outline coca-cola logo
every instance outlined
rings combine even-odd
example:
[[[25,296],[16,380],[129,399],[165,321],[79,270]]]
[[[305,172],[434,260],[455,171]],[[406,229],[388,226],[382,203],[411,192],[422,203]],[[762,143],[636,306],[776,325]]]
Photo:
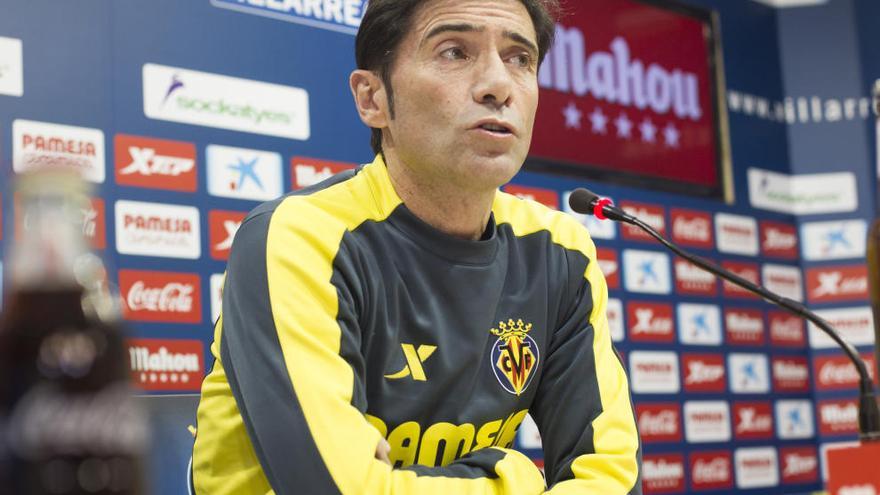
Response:
[[[742,262],[722,261],[722,267],[747,280],[757,285],[760,284],[760,277],[758,265],[756,263]],[[724,295],[728,297],[740,297],[757,298],[752,293],[725,280],[722,282]]]
[[[867,269],[865,265],[832,267],[807,269],[807,297],[809,302],[825,302],[855,300],[863,300],[867,298],[868,292],[868,286]]]
[[[663,342],[672,342],[674,338],[674,324],[671,305],[661,303],[646,303],[630,301],[627,305],[627,316],[629,323],[629,335],[631,340],[636,341]]]
[[[753,345],[762,345],[765,341],[764,322],[761,310],[746,308],[727,308],[724,312],[725,325],[728,342],[732,344]]]
[[[182,273],[162,272],[151,272],[131,270],[119,270],[120,287],[125,301],[123,312],[126,319],[137,321],[147,321],[201,323],[200,282],[198,275]]]
[[[661,404],[638,404],[636,407],[636,413],[638,420],[639,432],[643,442],[649,443],[656,442],[673,442],[681,440],[680,413],[680,406],[673,403],[665,403]]]
[[[732,457],[730,452],[704,452],[694,453],[690,455],[691,471],[691,480],[694,490],[731,488],[733,483],[732,476]]]
[[[761,235],[761,250],[764,255],[769,256],[792,259],[797,258],[798,252],[798,238],[796,228],[792,225],[769,221],[763,221],[760,223]]]
[[[635,216],[649,225],[663,235],[667,234],[666,233],[665,210],[662,206],[645,204],[622,200],[619,206],[625,211],[631,215]],[[647,240],[654,241],[651,237],[639,228],[625,223],[622,228],[622,235],[624,239],[631,240]]]
[[[684,386],[686,391],[693,392],[725,392],[725,369],[723,359],[721,355],[708,354],[703,355],[693,354],[685,354],[682,356],[684,377]]]
[[[806,343],[806,338],[804,330],[804,322],[797,316],[787,313],[774,310],[768,311],[769,330],[771,341],[774,346],[789,347],[803,347]]]
[[[858,372],[848,357],[841,355],[834,355],[830,356],[817,356],[813,358],[813,365],[816,372],[816,382],[818,390],[841,390],[854,389],[858,386],[860,378]],[[868,372],[875,384],[877,384],[876,368],[874,356],[870,354],[862,354],[861,357],[865,364]]]
[[[772,438],[773,432],[773,415],[770,404],[765,402],[736,402],[733,406],[735,419],[734,434],[737,439],[767,439]]]
[[[786,392],[806,392],[810,389],[808,364],[805,357],[799,356],[784,357],[774,356],[772,360],[773,387],[775,391]]]
[[[690,210],[674,208],[671,212],[673,241],[685,246],[708,249],[712,248],[714,244],[714,240],[712,230],[712,222],[711,217],[708,213]]]

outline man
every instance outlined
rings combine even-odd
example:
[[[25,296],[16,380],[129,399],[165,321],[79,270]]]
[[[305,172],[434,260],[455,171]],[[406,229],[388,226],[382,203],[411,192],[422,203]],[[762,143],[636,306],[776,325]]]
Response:
[[[215,366],[203,385],[194,455],[194,482],[197,493],[539,494],[547,488],[539,470],[523,455],[508,448],[527,411],[535,418],[544,439],[546,482],[550,494],[639,494],[639,443],[626,377],[610,340],[605,313],[607,291],[588,232],[568,216],[497,191],[517,173],[527,154],[538,99],[537,70],[555,29],[543,0],[371,0],[356,41],[358,69],[351,76],[351,87],[361,119],[373,130],[375,162],[309,189],[259,207],[244,221],[236,237],[227,270],[222,314],[215,329]]]

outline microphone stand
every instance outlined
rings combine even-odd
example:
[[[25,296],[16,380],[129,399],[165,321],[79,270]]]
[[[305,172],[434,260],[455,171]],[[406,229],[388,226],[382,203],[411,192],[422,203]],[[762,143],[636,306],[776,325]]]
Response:
[[[602,219],[606,218],[637,226],[676,254],[705,270],[749,291],[758,295],[766,301],[773,303],[794,314],[813,323],[821,329],[839,345],[855,366],[859,375],[859,423],[860,441],[880,441],[880,408],[876,399],[871,379],[865,364],[854,347],[844,340],[840,336],[828,322],[811,311],[801,303],[772,292],[701,257],[688,253],[666,239],[649,225],[613,205],[610,201],[580,187],[572,193],[569,200],[572,210],[582,214],[593,214]]]

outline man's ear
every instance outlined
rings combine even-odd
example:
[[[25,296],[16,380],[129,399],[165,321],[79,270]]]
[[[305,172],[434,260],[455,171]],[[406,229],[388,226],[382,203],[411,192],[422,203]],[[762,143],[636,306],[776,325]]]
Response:
[[[368,127],[381,129],[388,127],[389,116],[386,90],[380,77],[371,71],[358,69],[352,72],[350,76],[350,86],[360,118]]]

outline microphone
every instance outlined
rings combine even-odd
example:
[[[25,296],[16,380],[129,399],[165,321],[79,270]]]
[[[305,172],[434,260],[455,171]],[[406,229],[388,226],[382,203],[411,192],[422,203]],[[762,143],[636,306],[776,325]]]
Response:
[[[759,296],[763,299],[815,324],[837,343],[853,363],[859,375],[859,422],[860,440],[865,441],[880,441],[880,408],[875,397],[873,385],[866,365],[852,345],[841,338],[837,332],[828,322],[811,311],[802,303],[775,293],[705,259],[687,252],[665,238],[649,225],[613,205],[610,199],[601,197],[585,188],[577,188],[570,194],[569,203],[572,210],[580,214],[593,215],[601,219],[609,219],[637,226],[679,256],[689,261],[695,265]]]

